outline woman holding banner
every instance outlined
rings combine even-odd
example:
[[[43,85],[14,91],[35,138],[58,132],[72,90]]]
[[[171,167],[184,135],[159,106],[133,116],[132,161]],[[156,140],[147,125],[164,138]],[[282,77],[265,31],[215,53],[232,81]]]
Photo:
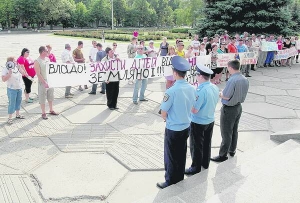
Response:
[[[34,64],[32,60],[30,60],[29,55],[29,51],[27,48],[23,48],[25,49],[22,49],[20,57],[17,60],[18,65],[19,65],[26,71],[27,75],[26,77],[24,74],[22,78],[25,86],[24,94],[25,92],[25,101],[28,103],[33,103],[33,99],[29,97],[29,95],[31,92],[31,88],[33,79],[36,74],[33,64]]]
[[[283,49],[288,49],[292,47],[292,42],[291,44],[290,38],[286,38],[284,43],[283,44]],[[284,66],[285,68],[286,65],[291,66],[291,61],[290,63],[291,57],[290,57],[287,59],[282,60],[282,66]]]
[[[110,110],[114,110],[118,109],[117,106],[117,102],[119,91],[119,81],[108,81],[107,79],[106,84],[106,89],[107,105]],[[105,56],[102,60],[103,61],[115,60],[116,59],[114,53],[114,51],[109,47],[108,46],[105,50],[106,54],[106,58]]]

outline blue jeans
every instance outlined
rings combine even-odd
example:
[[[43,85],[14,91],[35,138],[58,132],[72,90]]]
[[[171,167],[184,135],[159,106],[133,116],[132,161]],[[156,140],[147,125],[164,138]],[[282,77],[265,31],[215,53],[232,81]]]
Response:
[[[13,114],[16,110],[20,110],[21,103],[22,99],[22,89],[13,89],[7,88],[7,94],[9,102],[8,110],[8,114]]]
[[[274,52],[268,52],[267,55],[265,62],[265,64],[270,64],[272,61],[274,57]]]
[[[106,83],[104,82],[102,82],[101,88],[101,92],[104,92],[105,94],[106,88]],[[93,84],[92,87],[92,92],[95,92],[96,94],[98,84]]]
[[[141,80],[136,80],[134,88],[133,97],[133,102],[137,102],[138,96],[138,92],[140,87],[140,83],[142,83],[140,93],[139,100],[143,100],[144,99],[144,95],[147,85],[147,79],[139,79]]]

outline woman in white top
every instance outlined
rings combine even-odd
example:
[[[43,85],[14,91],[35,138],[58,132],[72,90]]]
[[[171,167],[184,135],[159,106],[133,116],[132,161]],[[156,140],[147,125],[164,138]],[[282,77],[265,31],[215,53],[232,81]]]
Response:
[[[206,54],[206,52],[205,45],[206,47],[205,43],[202,42],[200,46],[199,56],[205,56]]]
[[[9,125],[13,123],[12,115],[15,111],[16,113],[16,119],[24,119],[24,116],[20,115],[20,110],[22,98],[22,84],[23,86],[22,79],[22,74],[27,75],[26,71],[19,66],[17,66],[16,61],[14,57],[9,57],[7,60],[6,67],[3,68],[2,73],[2,81],[7,83],[7,94],[9,102],[8,109],[8,115],[9,117],[7,122]]]
[[[147,49],[148,57],[157,57],[157,53],[154,46],[154,42],[151,40],[149,43],[149,47]]]
[[[194,56],[193,50],[193,46],[189,45],[187,49],[187,52],[185,54],[185,58],[190,58]]]

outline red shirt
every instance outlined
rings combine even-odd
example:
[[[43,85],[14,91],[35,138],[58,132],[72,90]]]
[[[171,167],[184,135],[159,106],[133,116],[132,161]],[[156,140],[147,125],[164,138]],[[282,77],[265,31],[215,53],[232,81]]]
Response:
[[[33,77],[37,74],[36,73],[34,69],[34,64],[33,66],[34,62],[32,61],[30,61],[30,59],[25,58],[22,56],[21,56],[17,59],[17,63],[20,65],[24,65],[26,71],[29,76]]]
[[[229,43],[228,46],[228,53],[237,53],[237,48],[235,47],[236,46],[231,43]]]
[[[282,50],[283,46],[283,42],[280,40],[279,40],[276,42],[278,46],[278,50]]]

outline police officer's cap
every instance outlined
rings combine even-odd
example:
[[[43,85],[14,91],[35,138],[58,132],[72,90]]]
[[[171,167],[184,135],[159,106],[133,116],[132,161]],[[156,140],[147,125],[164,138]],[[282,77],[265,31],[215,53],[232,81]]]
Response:
[[[179,56],[174,56],[171,61],[172,63],[173,68],[179,71],[183,71],[184,72],[190,70],[190,66],[191,67],[188,61],[185,59]]]
[[[197,68],[196,69],[197,72],[201,74],[199,75],[209,76],[213,74],[213,71],[207,67],[201,64],[196,64]]]

